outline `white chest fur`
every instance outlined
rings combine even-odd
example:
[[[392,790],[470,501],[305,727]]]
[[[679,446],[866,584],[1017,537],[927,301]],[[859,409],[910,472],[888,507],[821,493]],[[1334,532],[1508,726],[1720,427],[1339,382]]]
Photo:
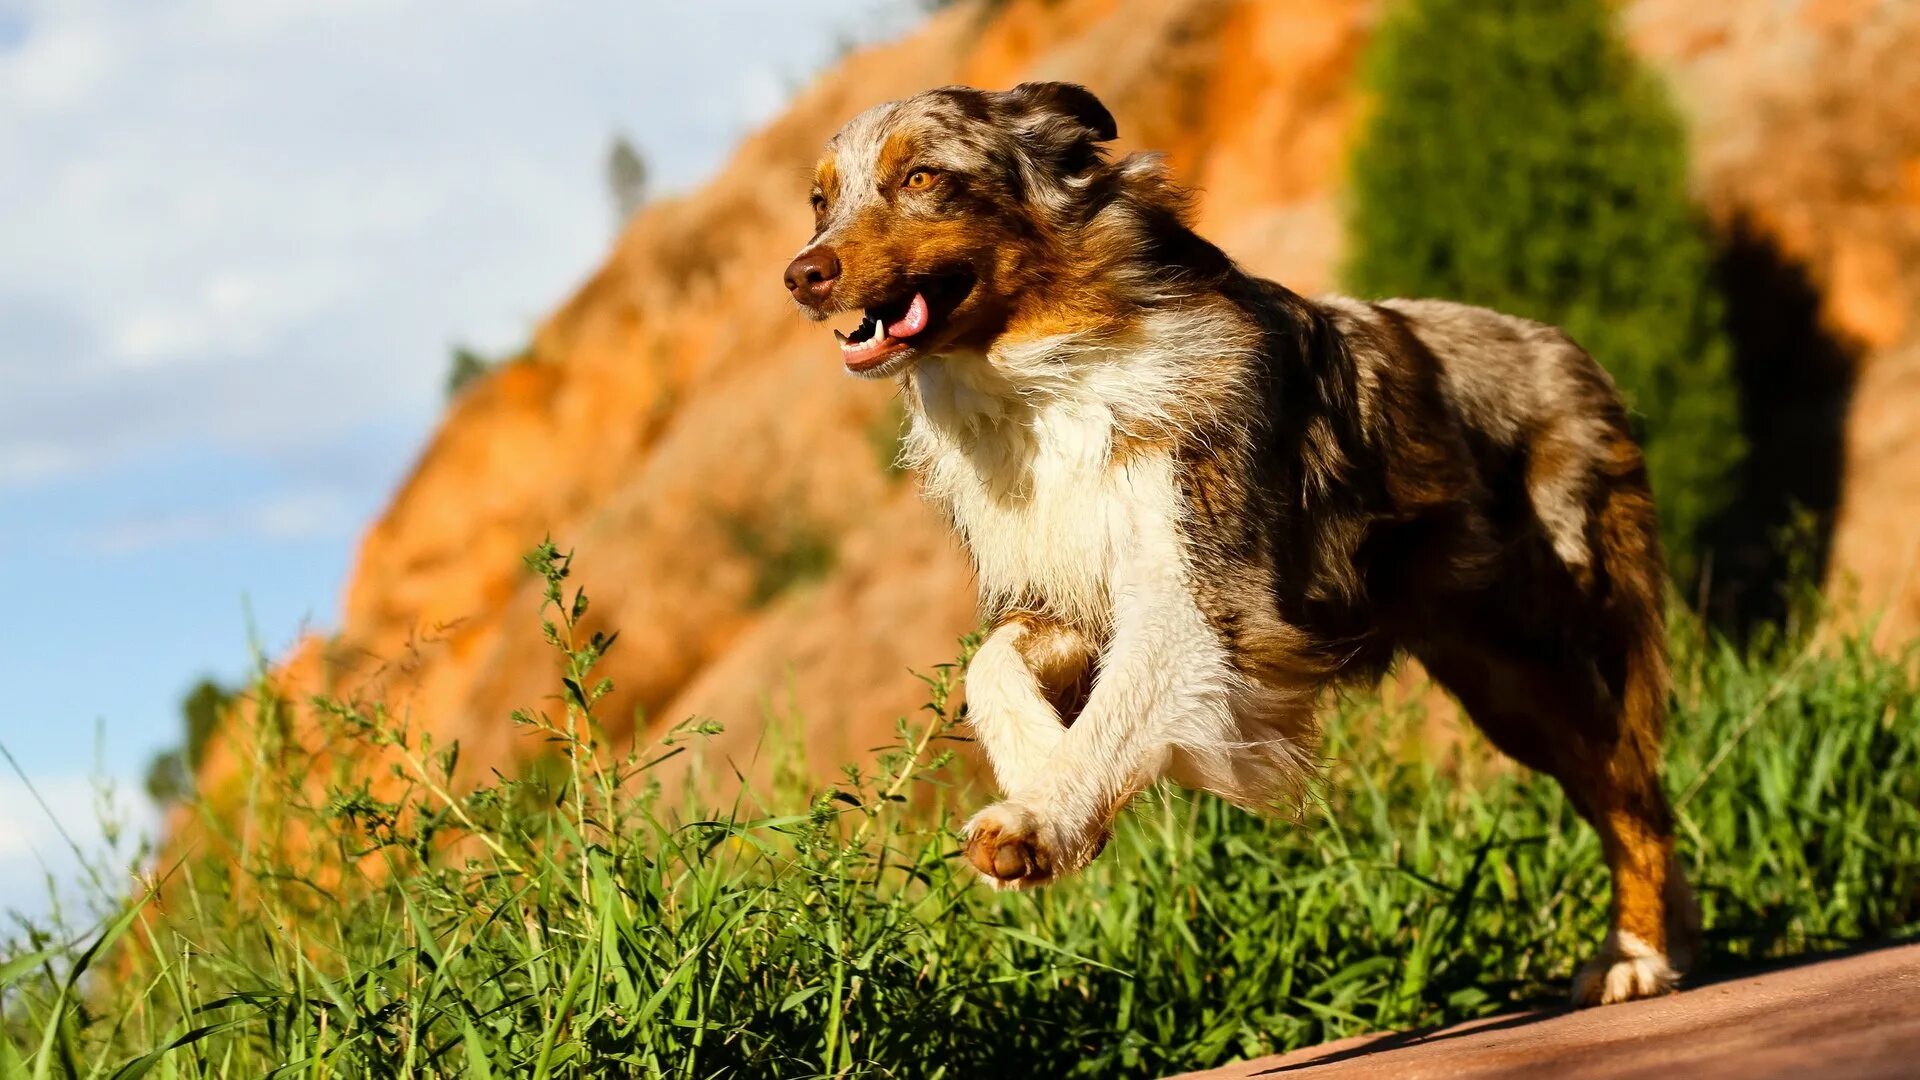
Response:
[[[908,435],[908,455],[920,471],[929,496],[947,507],[977,566],[982,599],[989,607],[1036,606],[1093,630],[1105,627],[1112,609],[1108,583],[1149,501],[1163,515],[1167,501],[1163,492],[1146,492],[1130,481],[1130,468],[1113,463],[1116,420],[1109,407],[1079,395],[1015,392],[979,357],[957,357],[923,364],[914,375],[921,408]]]

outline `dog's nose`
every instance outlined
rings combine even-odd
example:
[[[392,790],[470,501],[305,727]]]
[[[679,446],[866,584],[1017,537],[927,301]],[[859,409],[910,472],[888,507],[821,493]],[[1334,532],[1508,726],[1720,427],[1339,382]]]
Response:
[[[811,306],[816,306],[824,302],[841,270],[837,255],[829,248],[815,248],[804,252],[790,263],[784,274],[785,284],[796,301]]]

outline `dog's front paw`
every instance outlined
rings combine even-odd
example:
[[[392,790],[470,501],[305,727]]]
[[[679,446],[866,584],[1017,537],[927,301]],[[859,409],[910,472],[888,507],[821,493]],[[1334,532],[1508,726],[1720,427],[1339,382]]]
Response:
[[[965,827],[966,838],[965,853],[974,867],[996,888],[1024,888],[1045,884],[1054,877],[1059,853],[1043,838],[1039,820],[1034,813],[1016,803],[1002,802],[990,806],[975,814]]]
[[[1631,933],[1610,934],[1601,954],[1584,966],[1575,978],[1572,994],[1573,1004],[1582,1007],[1617,1003],[1666,994],[1678,988],[1679,974],[1664,955]]]
[[[972,865],[996,888],[1019,889],[1042,885],[1080,868],[1104,847],[1104,832],[1092,843],[1073,843],[1062,830],[1052,827],[1035,812],[1015,801],[993,804],[974,815],[965,826],[965,854]]]

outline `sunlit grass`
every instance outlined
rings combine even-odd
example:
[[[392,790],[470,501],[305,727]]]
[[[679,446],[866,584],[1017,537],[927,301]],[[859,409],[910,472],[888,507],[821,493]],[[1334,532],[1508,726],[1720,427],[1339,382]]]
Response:
[[[958,857],[953,822],[982,795],[950,789],[952,669],[928,676],[928,711],[899,725],[897,745],[826,791],[787,781],[771,794],[696,813],[645,782],[648,762],[698,743],[699,729],[680,727],[660,746],[618,759],[589,751],[605,638],[579,639],[586,600],[566,591],[567,560],[547,546],[530,561],[547,579],[560,704],[515,718],[559,754],[522,778],[456,794],[450,748],[431,746],[372,702],[302,702],[323,721],[333,749],[379,747],[395,774],[333,783],[321,799],[299,781],[314,765],[288,742],[290,702],[263,701],[253,739],[259,767],[200,820],[213,842],[161,873],[163,900],[116,901],[91,931],[52,926],[16,941],[0,965],[0,1076],[238,1077],[895,1075],[916,1077],[1157,1075],[1354,1033],[1464,1018],[1558,997],[1603,928],[1606,884],[1595,841],[1550,783],[1505,769],[1466,769],[1414,753],[1416,714],[1364,700],[1338,706],[1330,722],[1328,781],[1295,821],[1258,819],[1209,799],[1158,793],[1129,813],[1109,850],[1083,876],[1035,894],[996,895],[975,882]],[[1712,963],[1825,949],[1920,930],[1920,692],[1910,658],[1876,655],[1858,639],[1813,626],[1736,650],[1687,626],[1676,633],[1678,685],[1668,777],[1681,806],[1684,854],[1702,894]]]

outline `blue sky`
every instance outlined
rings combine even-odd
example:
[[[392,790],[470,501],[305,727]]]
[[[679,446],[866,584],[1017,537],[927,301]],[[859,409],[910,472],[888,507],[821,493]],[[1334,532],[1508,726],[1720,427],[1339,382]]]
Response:
[[[291,642],[304,624],[330,625],[357,535],[403,473],[438,415],[450,344],[506,352],[595,265],[614,233],[601,170],[610,135],[625,131],[647,158],[656,191],[696,185],[734,143],[847,44],[895,35],[913,22],[913,0],[818,4],[708,0],[699,3],[502,0],[0,0],[0,519],[0,740],[87,846],[96,768],[132,790],[152,754],[176,739],[178,696],[203,672],[233,680],[248,668],[248,618],[269,653]],[[40,870],[72,874],[56,831],[0,762],[0,908],[38,906]]]

